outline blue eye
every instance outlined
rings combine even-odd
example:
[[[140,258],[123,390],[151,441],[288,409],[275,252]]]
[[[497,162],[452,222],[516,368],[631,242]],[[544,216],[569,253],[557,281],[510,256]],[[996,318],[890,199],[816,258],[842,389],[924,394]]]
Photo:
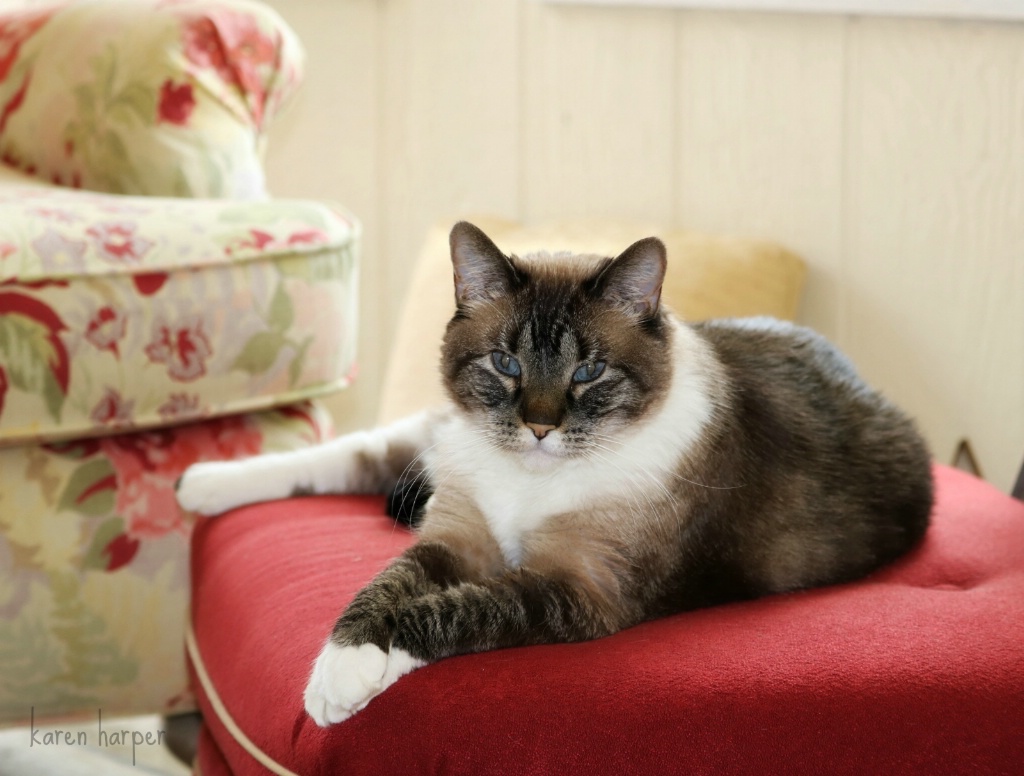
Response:
[[[603,373],[606,364],[601,360],[596,362],[588,362],[583,364],[577,369],[572,378],[573,382],[580,383],[593,381]]]
[[[501,373],[510,377],[518,377],[521,373],[521,368],[519,362],[511,355],[495,350],[492,354],[492,361],[496,369]]]

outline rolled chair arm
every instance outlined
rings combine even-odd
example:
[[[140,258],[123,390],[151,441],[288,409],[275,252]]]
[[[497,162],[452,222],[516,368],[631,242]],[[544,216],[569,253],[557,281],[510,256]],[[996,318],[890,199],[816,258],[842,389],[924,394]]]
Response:
[[[264,135],[268,122],[301,80],[304,54],[296,36],[272,9],[247,0],[96,0],[0,13],[0,159],[9,166],[62,185],[114,193],[172,196],[254,198],[266,196],[261,160]]]

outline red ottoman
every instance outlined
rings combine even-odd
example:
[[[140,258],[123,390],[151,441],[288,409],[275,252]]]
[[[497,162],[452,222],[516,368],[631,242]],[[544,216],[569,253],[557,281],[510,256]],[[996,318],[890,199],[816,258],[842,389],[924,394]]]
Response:
[[[303,711],[302,694],[310,668],[339,612],[365,582],[413,540],[383,515],[383,499],[372,497],[309,498],[249,507],[198,526],[193,539],[193,622],[188,644],[199,703],[206,722],[196,769],[204,776],[263,774],[652,774],[656,773],[1019,774],[1024,766],[1024,506],[970,476],[938,466],[935,520],[922,546],[899,563],[858,583],[703,610],[652,622],[596,642],[497,651],[445,660],[404,677],[351,720],[320,730]]]

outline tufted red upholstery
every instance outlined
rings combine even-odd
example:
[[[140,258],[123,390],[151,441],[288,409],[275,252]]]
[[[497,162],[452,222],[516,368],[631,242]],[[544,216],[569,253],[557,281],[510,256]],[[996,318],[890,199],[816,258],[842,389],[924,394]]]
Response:
[[[380,498],[358,497],[293,500],[247,508],[199,526],[194,535],[193,659],[204,683],[196,685],[208,729],[199,749],[202,775],[288,773],[603,774],[656,773],[1019,774],[1024,754],[1024,506],[966,474],[937,466],[938,501],[933,524],[922,546],[905,559],[862,582],[695,612],[655,621],[596,642],[499,651],[445,660],[408,675],[346,723],[323,731],[304,715],[301,698],[308,670],[335,618],[357,589],[412,539],[383,516]]]

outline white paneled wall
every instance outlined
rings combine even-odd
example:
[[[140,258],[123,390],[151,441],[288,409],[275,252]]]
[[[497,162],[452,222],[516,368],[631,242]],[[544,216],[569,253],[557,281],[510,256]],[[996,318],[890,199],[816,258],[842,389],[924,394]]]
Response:
[[[272,188],[279,195],[333,198],[353,208],[364,220],[362,375],[357,387],[333,402],[342,429],[370,425],[396,311],[427,226],[441,219],[482,212],[528,221],[570,216],[632,217],[679,227],[773,238],[800,252],[812,267],[801,318],[843,346],[870,380],[918,417],[939,460],[950,460],[957,439],[969,437],[988,478],[1006,490],[1024,454],[1024,24],[1012,23],[567,6],[520,0],[273,0],[310,51],[307,88],[273,131],[267,163]]]
[[[841,17],[721,14],[688,14],[678,22],[678,160],[675,168],[679,194],[674,216],[677,223],[705,230],[781,240],[804,255],[812,267],[803,306],[803,319],[832,339],[839,336],[839,280],[842,250],[843,104],[846,27]]]

